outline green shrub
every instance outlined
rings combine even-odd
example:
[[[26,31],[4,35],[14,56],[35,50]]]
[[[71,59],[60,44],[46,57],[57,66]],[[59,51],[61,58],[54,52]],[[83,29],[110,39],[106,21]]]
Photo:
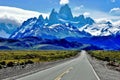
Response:
[[[25,64],[24,60],[31,60],[35,62],[38,62],[38,58],[39,60],[40,61],[50,61],[62,59],[67,58],[74,56],[78,53],[78,51],[70,50],[66,51],[68,50],[43,50],[39,51],[35,50],[29,50],[27,51],[23,50],[25,51],[19,50],[21,51],[17,50],[18,51],[12,50],[14,51],[0,51],[0,60],[3,61],[9,62],[10,61],[17,61],[18,62],[22,61],[24,62],[19,65],[24,65]],[[6,65],[6,63],[4,62],[0,62],[1,65]],[[15,66],[15,63],[14,64]]]
[[[108,61],[108,62],[111,61],[116,62],[120,62],[120,51],[89,51],[89,53],[91,56],[101,60]]]
[[[0,65],[0,69],[2,69],[2,65]]]
[[[6,65],[6,63],[7,62],[4,61],[0,62],[1,65]]]
[[[14,57],[14,59],[20,59],[21,57],[17,55],[16,55],[12,57]]]
[[[105,57],[104,61],[108,61],[109,63],[110,59],[109,57]]]
[[[39,60],[43,61],[47,61],[48,60],[47,56],[39,56]]]
[[[31,60],[29,60],[24,63],[26,64],[31,64],[35,63]]]
[[[8,62],[7,65],[7,67],[13,67],[14,65],[14,63],[12,62]]]
[[[25,63],[26,62],[21,62],[20,65],[24,65]]]

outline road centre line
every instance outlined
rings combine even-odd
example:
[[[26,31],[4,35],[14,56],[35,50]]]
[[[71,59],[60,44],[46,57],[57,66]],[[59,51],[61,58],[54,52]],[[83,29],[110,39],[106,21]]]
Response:
[[[70,72],[73,68],[74,67],[71,67],[69,68],[61,74],[56,77],[55,80],[61,80],[62,77],[66,74]]]

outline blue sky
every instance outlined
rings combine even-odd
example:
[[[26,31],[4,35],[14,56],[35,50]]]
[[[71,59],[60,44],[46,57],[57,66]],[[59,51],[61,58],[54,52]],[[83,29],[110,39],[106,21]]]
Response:
[[[57,11],[60,8],[61,4],[65,4],[66,3],[70,5],[68,6],[70,6],[72,10],[75,15],[81,14],[90,15],[92,17],[102,17],[106,16],[107,17],[111,17],[112,19],[111,15],[114,16],[120,16],[120,0],[0,0],[0,6],[7,6],[20,8],[28,10],[36,11],[44,13],[49,13],[54,7]],[[60,4],[60,1],[64,2]]]
[[[59,1],[61,0],[0,0],[0,6],[8,6],[22,8],[24,9],[37,11],[42,12],[47,12],[51,10],[53,8],[54,8],[58,9],[60,6]],[[72,8],[82,5],[86,6],[84,7],[90,9],[98,10],[106,12],[109,12],[110,9],[116,7],[120,7],[120,0],[69,0],[69,4],[71,7]]]

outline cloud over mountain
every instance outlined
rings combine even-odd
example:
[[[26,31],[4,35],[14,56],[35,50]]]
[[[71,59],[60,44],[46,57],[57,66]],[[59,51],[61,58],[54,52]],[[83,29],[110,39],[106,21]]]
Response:
[[[69,0],[60,0],[60,5],[68,4],[69,2]]]
[[[37,17],[41,14],[45,17],[46,16],[48,15],[44,13],[39,13],[40,12],[26,10],[18,8],[5,6],[0,6],[0,23],[10,23],[11,24],[20,25],[21,23],[29,18],[33,17]]]
[[[120,8],[118,6],[117,8],[113,8],[110,10],[110,14],[117,16],[120,16]]]
[[[76,6],[73,10],[77,11],[85,7],[83,6],[85,5],[79,5],[81,6]]]
[[[83,15],[85,16],[89,16],[91,14],[88,12],[84,12]]]

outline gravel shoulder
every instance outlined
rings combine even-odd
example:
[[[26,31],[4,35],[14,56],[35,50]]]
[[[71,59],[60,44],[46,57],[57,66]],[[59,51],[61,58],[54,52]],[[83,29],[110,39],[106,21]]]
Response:
[[[120,80],[120,72],[113,69],[110,69],[110,66],[108,66],[106,61],[102,61],[94,58],[89,55],[88,54],[88,58],[93,67],[101,80]]]
[[[0,70],[0,80],[14,80],[18,78],[32,74],[46,69],[53,67],[61,63],[63,63],[70,60],[75,58],[79,56],[80,54],[77,55],[73,57],[69,58],[68,58],[61,60],[54,61],[50,62],[45,62],[30,64],[27,65],[23,68],[22,66],[17,66],[1,69]]]

